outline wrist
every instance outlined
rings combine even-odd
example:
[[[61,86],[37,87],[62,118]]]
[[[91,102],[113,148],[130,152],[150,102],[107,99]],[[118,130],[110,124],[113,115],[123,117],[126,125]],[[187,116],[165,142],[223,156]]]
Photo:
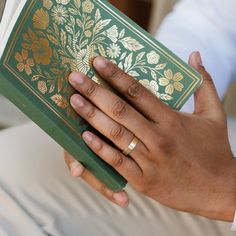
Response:
[[[222,179],[223,180],[222,185],[222,203],[221,207],[220,220],[231,222],[235,221],[234,220],[236,208],[236,159],[231,159],[228,166],[223,174],[224,175]]]
[[[212,180],[212,184],[209,187],[209,191],[207,195],[207,201],[203,204],[201,209],[198,213],[199,215],[204,216],[210,219],[224,221],[233,222],[235,214],[236,206],[236,159],[231,159],[226,165],[222,165],[223,167],[221,173],[218,173],[216,178]]]

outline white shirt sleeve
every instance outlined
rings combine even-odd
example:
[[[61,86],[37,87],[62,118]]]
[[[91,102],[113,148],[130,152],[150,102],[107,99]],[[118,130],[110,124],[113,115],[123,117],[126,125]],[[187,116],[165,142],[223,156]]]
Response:
[[[234,75],[236,66],[236,62],[235,58],[236,54],[236,26],[235,28],[236,16],[235,12],[236,6],[236,0],[230,0],[183,0],[177,4],[172,13],[169,14],[164,21],[157,35],[157,39],[160,41],[187,62],[191,52],[196,51],[200,51],[204,65],[213,78],[217,88],[220,97],[223,98],[228,86]],[[184,106],[183,110],[189,112],[193,111],[193,99]]]
[[[236,213],[235,211],[235,216],[232,228],[232,231],[236,231]]]

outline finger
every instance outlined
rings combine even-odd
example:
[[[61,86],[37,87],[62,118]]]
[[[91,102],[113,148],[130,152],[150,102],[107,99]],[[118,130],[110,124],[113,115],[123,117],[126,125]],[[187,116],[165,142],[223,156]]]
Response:
[[[78,90],[82,95],[86,97],[102,111],[108,116],[117,122],[125,127],[129,130],[142,141],[149,140],[149,136],[145,137],[143,130],[149,130],[150,125],[148,120],[131,106],[115,94],[108,90],[103,88],[83,74],[79,72],[75,72],[70,75],[70,81],[74,88]]]
[[[142,176],[142,172],[141,167],[138,166],[136,162],[126,156],[125,156],[118,150],[112,147],[106,143],[104,141],[94,134],[88,131],[85,131],[82,136],[85,142],[93,152],[94,152],[106,162],[119,172],[130,184],[135,183],[138,178],[139,180]]]
[[[102,78],[103,78],[116,89],[124,95],[136,109],[140,111],[144,116],[153,121],[160,122],[172,111],[169,107],[156,97],[153,93],[148,90],[132,77],[125,73],[117,66],[112,63],[108,60],[102,57],[98,57],[94,59],[93,64],[95,68]]]
[[[64,153],[64,157],[67,165],[71,172],[73,177],[80,177],[96,191],[103,195],[106,198],[114,203],[115,203],[124,208],[128,206],[129,202],[128,195],[125,191],[115,192],[114,192],[108,188],[90,172],[86,169],[78,162],[74,159],[72,155],[70,155],[66,150]]]
[[[86,169],[83,173],[82,178],[85,182],[89,184],[93,189],[101,194],[107,199],[112,202],[124,208],[128,207],[129,202],[128,195],[125,191],[115,192],[114,192],[108,188],[99,180],[90,172]]]
[[[74,159],[72,155],[71,155],[66,151],[64,151],[64,158],[67,165],[70,171],[72,176],[74,177],[78,177],[82,176],[82,175],[85,170],[85,169],[82,164],[78,162],[78,161]]]
[[[189,61],[189,65],[196,69],[202,76],[203,78],[203,83],[195,94],[195,114],[197,114],[209,118],[218,120],[224,118],[224,113],[221,102],[219,98],[213,81],[211,77],[202,64],[202,61],[201,56],[199,52],[193,52],[190,56]]]
[[[93,127],[110,140],[121,150],[122,150],[126,149],[128,145],[134,137],[134,135],[128,130],[123,126],[119,124],[113,120],[108,116],[98,109],[95,106],[78,94],[76,94],[71,97],[71,102],[72,106],[78,114],[90,123]],[[137,160],[142,161],[144,155],[148,152],[146,148],[143,143],[140,140],[136,147],[134,155],[132,157],[135,159],[139,159]]]

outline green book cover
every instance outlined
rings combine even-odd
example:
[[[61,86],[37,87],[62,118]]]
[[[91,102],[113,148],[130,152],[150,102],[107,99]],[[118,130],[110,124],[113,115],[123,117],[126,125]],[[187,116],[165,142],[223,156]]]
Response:
[[[62,146],[67,150],[97,177],[109,187],[114,190],[120,190],[125,186],[126,182],[117,172],[105,163],[90,150],[82,140],[81,135],[84,130],[94,130],[88,124],[75,114],[69,103],[70,96],[75,93],[67,80],[70,71],[80,71],[86,74],[92,79],[103,86],[108,87],[98,76],[91,66],[91,58],[100,55],[108,58],[119,66],[122,70],[131,75],[163,101],[173,108],[179,110],[190,96],[194,93],[201,83],[201,76],[151,36],[105,0],[25,0],[7,43],[0,62],[0,92],[8,98]]]

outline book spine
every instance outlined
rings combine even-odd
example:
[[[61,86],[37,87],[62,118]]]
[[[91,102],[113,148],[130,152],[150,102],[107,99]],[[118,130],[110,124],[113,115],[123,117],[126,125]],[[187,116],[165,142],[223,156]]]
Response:
[[[78,140],[78,137],[73,137],[72,133],[70,137],[70,132],[69,128],[64,125],[59,119],[55,119],[55,115],[53,115],[49,109],[44,109],[40,106],[36,106],[34,102],[34,97],[30,98],[28,97],[11,83],[8,79],[6,79],[2,72],[2,69],[0,69],[0,92],[6,97],[14,104],[42,129],[50,136],[60,145],[69,152],[79,161],[101,181],[109,188],[114,191],[118,191],[124,188],[127,182],[122,176],[103,161],[91,151],[88,147],[83,148],[82,149],[80,145],[83,140]]]

